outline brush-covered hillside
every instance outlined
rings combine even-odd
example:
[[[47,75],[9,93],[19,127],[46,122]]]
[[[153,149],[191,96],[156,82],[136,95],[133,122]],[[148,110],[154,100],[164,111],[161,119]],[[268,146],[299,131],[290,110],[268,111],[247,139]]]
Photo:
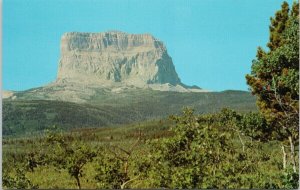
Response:
[[[26,99],[10,100],[4,99],[3,104],[3,135],[27,135],[38,132],[42,132],[46,128],[53,125],[57,125],[64,129],[92,127],[105,127],[118,124],[127,124],[133,122],[147,120],[155,120],[167,117],[172,114],[176,114],[180,112],[183,107],[190,107],[195,109],[196,113],[210,113],[218,111],[222,108],[226,107],[243,112],[248,111],[256,111],[255,98],[249,92],[237,91],[211,92],[194,93],[192,92],[186,93],[178,92],[147,90],[129,90],[121,93],[99,93],[84,103],[80,103],[52,100],[34,100]]]

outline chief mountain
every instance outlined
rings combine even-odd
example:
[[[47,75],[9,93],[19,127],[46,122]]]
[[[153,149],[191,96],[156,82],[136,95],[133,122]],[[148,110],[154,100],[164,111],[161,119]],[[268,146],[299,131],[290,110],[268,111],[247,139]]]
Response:
[[[7,91],[3,92],[3,135],[9,135],[30,134],[44,129],[52,125],[57,125],[65,129],[84,127],[100,127],[146,120],[158,119],[181,112],[182,108],[187,106],[194,108],[196,112],[205,113],[217,111],[223,107],[229,107],[241,111],[256,110],[255,99],[249,92],[235,91],[211,92],[195,86],[189,86],[182,83],[177,73],[171,58],[162,42],[149,34],[131,34],[115,31],[101,33],[83,33],[73,32],[64,34],[61,39],[61,56],[59,62],[57,79],[46,86],[17,92]]]

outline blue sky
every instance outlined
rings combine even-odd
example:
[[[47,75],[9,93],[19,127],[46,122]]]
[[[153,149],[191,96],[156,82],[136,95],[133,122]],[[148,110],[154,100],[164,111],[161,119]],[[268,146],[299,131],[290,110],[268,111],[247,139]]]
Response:
[[[87,32],[101,32],[111,30],[118,30],[130,33],[150,33],[164,42],[172,59],[176,69],[183,83],[190,85],[197,85],[203,88],[218,91],[229,89],[242,90],[248,90],[245,80],[245,74],[250,73],[251,63],[255,57],[257,46],[265,46],[269,37],[269,20],[280,7],[283,0],[145,0],[3,0],[3,62],[2,66],[3,90],[23,90],[43,85],[55,80],[60,53],[60,38],[63,33],[72,31]]]

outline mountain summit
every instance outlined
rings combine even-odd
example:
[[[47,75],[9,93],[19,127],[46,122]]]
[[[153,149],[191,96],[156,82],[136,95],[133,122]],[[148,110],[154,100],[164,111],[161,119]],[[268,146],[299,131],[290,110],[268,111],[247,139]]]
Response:
[[[126,84],[141,87],[148,84],[161,84],[168,83],[172,85],[181,84],[171,58],[168,54],[166,49],[162,42],[156,39],[152,36],[148,34],[129,34],[121,32],[87,33],[72,32],[63,35],[61,41],[61,56],[59,64],[58,76],[57,81],[82,83],[89,84],[109,85],[120,82]]]
[[[84,102],[98,96],[98,94],[106,92],[117,93],[130,89],[149,89],[163,91],[190,92],[207,92],[196,86],[188,86],[183,84],[177,74],[171,58],[168,54],[166,48],[162,42],[149,34],[132,34],[116,31],[109,31],[111,32],[95,33],[70,32],[64,34],[61,39],[61,56],[59,62],[58,72],[56,80],[45,86],[20,92],[6,92],[3,97],[13,99],[42,99],[59,100],[77,102]]]
[[[167,50],[163,43],[149,34],[132,34],[116,31],[99,33],[83,33],[75,32],[65,33],[61,39],[61,55],[56,83],[78,83],[88,85],[98,85],[102,87],[125,86],[132,86],[142,88],[151,88],[156,90],[191,91],[201,91],[200,88],[191,88],[181,83],[170,56],[168,55]]]

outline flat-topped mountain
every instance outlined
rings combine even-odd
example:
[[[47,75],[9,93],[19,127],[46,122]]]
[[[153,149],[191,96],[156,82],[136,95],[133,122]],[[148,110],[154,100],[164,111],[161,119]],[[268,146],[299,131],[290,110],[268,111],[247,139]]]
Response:
[[[171,58],[168,54],[166,48],[162,42],[148,34],[129,34],[121,32],[85,33],[71,32],[63,35],[61,41],[61,55],[58,70],[57,79],[48,85],[23,91],[2,91],[3,103],[3,135],[11,135],[29,133],[43,130],[47,127],[53,125],[61,126],[65,129],[85,127],[100,127],[146,120],[160,119],[172,114],[180,113],[182,108],[187,106],[195,109],[199,113],[212,113],[223,107],[229,107],[240,111],[251,110],[256,110],[255,99],[249,92],[234,91],[214,92],[208,92],[196,86],[189,87],[183,84],[177,74]]]
[[[139,87],[143,87],[149,84],[163,84],[168,83],[172,85],[180,85],[181,83],[171,59],[163,43],[149,34],[129,34],[121,32],[87,33],[70,32],[63,35],[61,41],[61,55],[58,72],[57,81],[70,82],[89,84],[97,84],[107,86],[112,85],[119,82],[127,85],[131,85]]]
[[[162,42],[149,34],[132,34],[116,31],[110,31],[112,32],[94,33],[68,32],[63,35],[61,39],[61,54],[58,69],[57,79],[46,86],[27,90],[22,92],[13,92],[5,93],[4,98],[17,99],[36,99],[59,100],[77,102],[84,102],[97,94],[98,91],[109,91],[118,93],[128,89],[149,89],[163,91],[188,92],[203,92],[207,91],[195,86],[191,87],[183,84],[177,74],[171,58],[168,54],[166,48]]]

